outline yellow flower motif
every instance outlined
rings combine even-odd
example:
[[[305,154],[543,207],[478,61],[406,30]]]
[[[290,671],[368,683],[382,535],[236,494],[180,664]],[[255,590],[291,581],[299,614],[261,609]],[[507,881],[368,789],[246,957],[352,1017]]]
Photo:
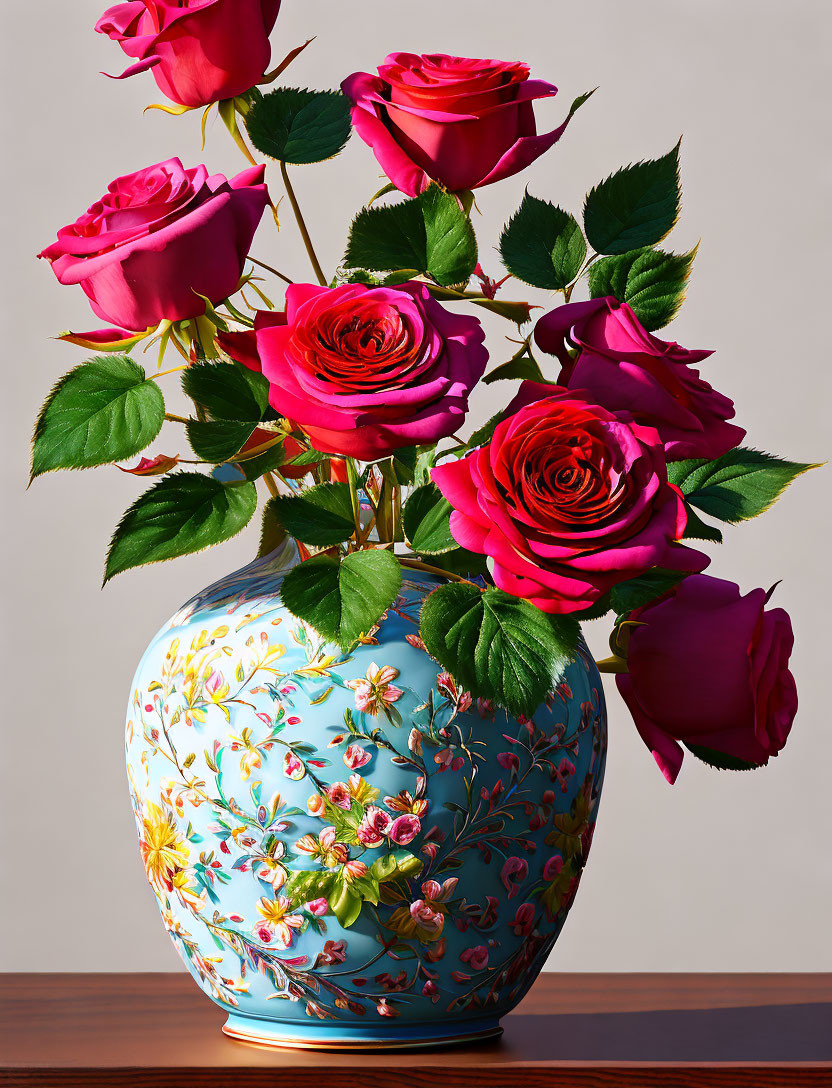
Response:
[[[358,773],[354,773],[349,777],[348,786],[351,797],[363,804],[368,805],[377,800],[380,795],[380,790],[372,786]]]
[[[242,752],[240,759],[241,776],[245,780],[249,779],[253,770],[262,767],[262,752],[270,751],[273,746],[271,741],[262,741],[256,744],[253,740],[253,732],[249,727],[245,727],[242,731],[240,736],[230,736],[231,750],[235,752]]]
[[[189,852],[184,839],[179,833],[172,813],[167,814],[156,804],[148,802],[144,809],[140,839],[140,847],[148,880],[157,892],[162,893],[173,891],[175,874],[187,867]]]
[[[349,848],[344,844],[336,841],[336,833],[335,828],[328,826],[323,829],[319,836],[307,834],[295,843],[295,848],[300,852],[306,854],[319,861],[327,868],[335,868],[349,860]]]
[[[278,948],[286,949],[290,947],[294,938],[294,930],[301,929],[304,924],[303,916],[291,914],[291,901],[282,895],[273,899],[261,898],[257,906],[258,911],[265,921],[254,929],[262,940],[270,935],[274,937]]]

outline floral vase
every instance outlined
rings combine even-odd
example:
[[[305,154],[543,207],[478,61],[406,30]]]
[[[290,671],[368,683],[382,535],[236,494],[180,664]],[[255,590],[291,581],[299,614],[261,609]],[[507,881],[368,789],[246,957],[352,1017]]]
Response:
[[[606,718],[599,674],[583,643],[563,679],[532,719],[517,719],[455,687],[424,649],[417,632],[421,603],[442,579],[407,569],[398,599],[371,634],[348,654],[327,643],[281,606],[281,579],[298,557],[289,544],[203,591],[181,608],[152,641],[136,673],[127,724],[127,763],[142,858],[168,933],[195,981],[229,1015],[224,1030],[238,1039],[283,1046],[329,1048],[433,1045],[492,1036],[537,977],[563,925],[587,858],[602,784],[606,744]]]

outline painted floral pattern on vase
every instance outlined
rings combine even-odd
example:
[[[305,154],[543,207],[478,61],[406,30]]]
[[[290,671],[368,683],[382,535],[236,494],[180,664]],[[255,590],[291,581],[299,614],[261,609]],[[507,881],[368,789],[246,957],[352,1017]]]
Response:
[[[339,1038],[406,1034],[431,1023],[492,1023],[515,1006],[537,976],[565,921],[589,851],[603,776],[607,725],[600,679],[584,644],[563,680],[531,720],[516,719],[459,689],[426,653],[417,634],[421,603],[439,579],[408,570],[398,598],[367,639],[347,655],[328,644],[281,606],[278,588],[292,558],[286,548],[252,564],[193,598],[155,637],[138,668],[128,714],[126,755],[142,858],[169,934],[191,974],[236,1024],[273,1022],[275,1035],[310,1036],[330,1026]]]

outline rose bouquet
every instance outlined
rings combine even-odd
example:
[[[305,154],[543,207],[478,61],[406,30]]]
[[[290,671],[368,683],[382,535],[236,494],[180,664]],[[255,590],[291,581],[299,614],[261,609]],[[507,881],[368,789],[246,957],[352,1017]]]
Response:
[[[132,0],[107,10],[97,25],[134,61],[125,76],[149,70],[175,113],[215,106],[252,165],[231,180],[173,159],[122,177],[42,253],[61,283],[80,285],[104,328],[62,337],[99,353],[58,380],[35,427],[31,474],[119,463],[149,449],[168,420],[184,429],[175,455],[153,451],[125,472],[159,478],[130,507],[117,527],[107,557],[105,581],[128,568],[190,554],[236,535],[253,517],[264,486],[263,551],[292,536],[304,560],[286,577],[282,600],[291,612],[344,650],[368,635],[396,597],[404,569],[444,575],[422,609],[420,639],[461,688],[519,715],[533,713],[576,650],[581,622],[610,616],[612,657],[599,664],[616,679],[641,735],[669,782],[676,780],[685,750],[720,768],[762,766],[784,746],[796,709],[790,618],[760,588],[743,595],[736,585],[703,574],[721,528],[763,513],[806,466],[746,446],[731,401],[699,374],[711,351],[687,349],[655,335],[681,307],[695,255],[659,248],[680,214],[679,150],[620,169],[588,191],[581,219],[528,191],[498,240],[505,278],[492,280],[478,264],[474,191],[517,174],[555,145],[588,95],[576,98],[560,126],[539,135],[536,114],[557,90],[520,63],[394,52],[373,72],[348,75],[339,91],[264,87],[278,79],[300,48],[269,73],[269,40],[281,0]],[[328,159],[342,150],[353,126],[390,180],[353,219],[339,268],[321,269],[288,169]],[[250,257],[253,238],[270,199],[261,159],[275,162],[310,258],[315,283],[297,282]],[[469,395],[477,383],[520,383],[494,418],[466,436]],[[485,344],[482,310],[501,316],[513,332],[510,361]],[[194,407],[188,419],[166,412],[162,378],[177,372]],[[563,298],[535,321],[529,301],[502,296],[522,294],[525,284]],[[156,374],[127,353],[157,351]]]
[[[80,286],[102,327],[61,337],[94,353],[57,381],[35,424],[31,474],[111,465],[151,482],[118,523],[106,558],[104,582],[131,568],[192,554],[237,535],[262,507],[259,556],[185,603],[151,643],[136,674],[127,716],[127,765],[143,863],[171,938],[201,987],[230,1012],[228,1033],[260,1042],[402,1044],[491,1036],[540,971],[571,907],[590,848],[604,772],[606,721],[599,671],[613,674],[641,737],[671,784],[687,753],[722,770],[762,767],[784,747],[797,710],[790,619],[765,588],[747,591],[704,572],[725,527],[761,515],[809,465],[783,460],[748,444],[730,399],[704,378],[712,354],[658,336],[682,305],[696,255],[664,248],[680,212],[680,149],[621,168],[589,189],[579,216],[527,190],[498,240],[501,271],[481,266],[476,202],[553,148],[590,95],[576,97],[559,126],[539,132],[557,90],[520,63],[394,52],[372,73],[348,74],[337,91],[285,87],[280,78],[308,41],[268,71],[280,0],[131,0],[107,10],[95,28],[118,43],[133,63],[123,75],[150,73],[175,114],[216,109],[249,164],[231,179],[174,158],[120,178],[41,253],[61,283]],[[346,226],[339,267],[322,267],[294,185],[295,169],[338,156],[355,128],[388,180]],[[278,222],[277,194],[285,195],[312,269],[300,278],[265,264],[250,251],[268,207]],[[477,428],[468,419],[472,393],[480,383],[504,392],[497,414]],[[594,664],[581,635],[584,622],[607,622],[612,655]],[[165,389],[178,380],[191,406],[186,416],[167,410]]]

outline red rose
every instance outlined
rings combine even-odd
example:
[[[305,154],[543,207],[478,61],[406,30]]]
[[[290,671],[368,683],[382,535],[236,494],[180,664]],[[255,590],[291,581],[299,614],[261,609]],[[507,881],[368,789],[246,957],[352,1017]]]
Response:
[[[332,288],[297,283],[287,288],[285,313],[263,312],[257,316],[254,332],[223,335],[218,339],[225,351],[244,365],[261,370],[270,381],[270,401],[275,410],[300,426],[322,452],[372,461],[388,456],[397,448],[434,442],[455,432],[468,411],[468,395],[484,371],[488,358],[481,324],[476,318],[451,313],[434,300],[425,286],[411,283],[394,288],[371,288],[357,284]]]
[[[165,320],[178,321],[204,314],[204,296],[216,304],[236,291],[252,239],[268,201],[263,166],[250,168],[229,181],[222,175],[210,175],[203,165],[187,171],[177,157],[112,181],[106,194],[74,223],[59,230],[57,241],[38,255],[48,260],[61,284],[80,284],[97,316],[126,330],[143,331]]]
[[[268,38],[278,16],[281,0],[132,0],[109,7],[94,28],[119,43],[126,54],[138,61],[117,78],[123,78],[151,69],[161,91],[174,102],[190,107],[197,107],[240,95],[249,90],[261,79],[269,66],[271,51]]]
[[[494,558],[493,579],[504,591],[528,599],[546,613],[568,613],[586,609],[614,585],[656,566],[695,572],[707,566],[708,558],[677,543],[685,528],[686,516],[680,491],[668,483],[663,449],[655,429],[635,423],[627,413],[615,414],[562,387],[525,382],[508,411],[514,413],[499,424],[489,445],[433,470],[433,479],[454,508],[450,531],[461,546]]]
[[[533,101],[555,95],[558,89],[545,81],[530,80],[527,64],[453,57],[442,54],[423,55],[395,53],[388,56],[376,75],[355,72],[342,83],[342,90],[353,102],[352,120],[358,134],[372,148],[382,168],[396,187],[413,197],[425,189],[433,179],[451,191],[471,190],[518,173],[554,145],[563,133],[567,122],[548,134],[537,135]]]
[[[689,351],[674,343],[664,341],[646,331],[629,305],[611,297],[560,306],[539,320],[535,330],[535,340],[542,350],[558,356],[564,365],[558,380],[561,385],[589,392],[595,401],[614,411],[627,410],[639,421],[657,428],[669,459],[702,458],[715,459],[738,445],[745,436],[745,430],[726,421],[735,415],[733,403],[702,379],[692,366],[713,354],[708,350]],[[571,342],[582,349],[574,361],[565,350],[564,338],[567,333]]]
[[[788,664],[794,640],[789,616],[782,608],[765,609],[771,593],[757,588],[743,597],[736,584],[702,574],[686,578],[672,594],[633,612],[627,658],[629,672],[616,677],[618,687],[634,719],[639,732],[668,781],[674,783],[683,762],[682,743],[720,753],[752,765],[764,765],[784,747],[797,710],[797,691]]]

